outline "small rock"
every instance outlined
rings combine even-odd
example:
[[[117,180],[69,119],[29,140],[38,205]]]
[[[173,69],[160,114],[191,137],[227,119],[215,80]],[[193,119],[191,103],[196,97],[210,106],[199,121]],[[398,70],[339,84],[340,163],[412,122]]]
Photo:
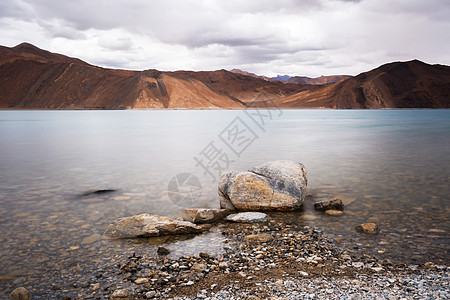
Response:
[[[183,234],[196,233],[202,232],[206,229],[197,225],[187,221],[174,220],[170,218],[162,216],[148,214],[148,213],[118,219],[114,223],[110,224],[105,233],[106,236],[117,238],[125,238],[142,237],[159,236]]]
[[[31,292],[29,292],[26,288],[22,287],[18,287],[20,288],[16,288],[9,296],[10,299],[15,300],[27,300],[31,299]]]
[[[194,281],[189,281],[184,285],[189,286],[190,286],[194,285]]]
[[[343,215],[343,211],[339,210],[331,209],[329,209],[325,211],[325,214],[332,216],[339,216]]]
[[[157,294],[156,291],[150,291],[145,294],[145,295],[147,299],[151,299],[156,297]]]
[[[185,217],[185,220],[189,221],[196,224],[208,223],[212,223],[221,220],[226,217],[229,213],[229,210],[223,209],[218,209],[196,208],[190,208],[184,210],[183,213]]]
[[[247,276],[247,274],[246,273],[241,271],[242,272],[240,272],[237,274],[243,278],[246,278]]]
[[[269,234],[253,234],[245,236],[245,241],[250,242],[248,243],[257,242],[265,243],[273,240],[273,236]]]
[[[100,239],[101,237],[101,235],[99,234],[93,234],[89,236],[84,238],[81,243],[82,244],[89,244],[94,242]]]
[[[118,191],[114,189],[99,189],[97,190],[92,190],[84,192],[82,195],[83,196],[97,195],[111,193]]]
[[[197,263],[193,265],[191,269],[195,271],[199,272],[203,271],[207,269],[207,266],[205,264],[199,263]]]
[[[225,261],[223,261],[219,263],[219,267],[221,268],[225,268],[224,269],[229,267],[229,263]]]
[[[321,211],[334,210],[343,211],[344,209],[344,204],[342,200],[338,198],[334,198],[334,199],[327,200],[314,203],[314,208],[317,210]]]
[[[299,274],[304,277],[310,276],[309,275],[307,272],[301,271],[300,270]]]
[[[365,224],[361,224],[355,227],[355,230],[360,233],[373,234],[377,234],[379,231],[379,227],[374,223],[363,223]]]
[[[144,284],[149,282],[149,279],[147,278],[139,278],[134,281],[136,284]]]
[[[225,220],[233,222],[246,223],[266,222],[269,218],[267,214],[259,212],[241,212],[243,213],[232,214],[226,217]]]
[[[100,284],[99,283],[95,283],[94,285],[93,283],[92,290],[95,291],[97,290],[100,289]]]
[[[168,249],[164,247],[159,247],[157,250],[157,254],[161,256],[167,255],[170,254],[171,251]]]
[[[112,295],[111,294],[110,300],[129,300],[130,298],[130,294],[128,290],[124,289],[118,289],[120,290],[115,290]]]

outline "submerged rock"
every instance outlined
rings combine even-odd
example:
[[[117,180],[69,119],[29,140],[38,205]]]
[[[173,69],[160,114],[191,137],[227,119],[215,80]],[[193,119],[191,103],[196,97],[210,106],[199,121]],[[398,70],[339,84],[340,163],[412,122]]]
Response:
[[[266,222],[269,218],[267,214],[259,212],[241,212],[243,213],[232,214],[226,217],[225,220],[233,222],[248,223]]]
[[[110,297],[110,300],[127,300],[132,299],[131,293],[128,290],[124,289],[118,289],[117,291],[116,289]]]
[[[339,216],[343,215],[343,211],[339,210],[331,209],[329,209],[325,211],[325,214],[332,216]]]
[[[111,193],[118,191],[114,189],[99,189],[97,190],[93,190],[87,191],[82,194],[82,196],[86,196],[95,195]]]
[[[226,217],[229,213],[228,210],[224,209],[219,209],[197,208],[188,208],[183,211],[184,217],[185,215],[185,220],[189,221],[196,224],[209,223],[215,222],[221,220]]]
[[[27,290],[27,289],[23,287],[18,287],[20,288],[16,288],[9,296],[10,299],[15,300],[27,300],[31,299],[31,292]]]
[[[204,228],[187,221],[175,220],[168,217],[161,216],[146,213],[138,215],[118,219],[108,227],[104,234],[109,237],[120,238],[146,237],[195,233],[199,233],[205,230]]]
[[[363,223],[365,224],[361,224],[355,227],[355,230],[360,233],[372,234],[376,234],[379,232],[379,228],[377,224],[373,223]]]
[[[172,252],[168,249],[169,248],[163,247],[162,246],[157,249],[157,254],[161,256],[167,255],[171,253]]]
[[[315,209],[320,211],[335,210],[343,211],[344,209],[344,204],[342,200],[338,198],[333,198],[335,199],[326,200],[314,203],[314,207]]]
[[[303,164],[292,161],[274,161],[265,163],[257,167],[252,168],[245,172],[229,171],[222,174],[219,181],[218,191],[220,198],[220,202],[221,208],[229,210],[254,211],[275,210],[286,211],[299,209],[303,203],[306,193],[307,180],[306,175],[306,170]]]

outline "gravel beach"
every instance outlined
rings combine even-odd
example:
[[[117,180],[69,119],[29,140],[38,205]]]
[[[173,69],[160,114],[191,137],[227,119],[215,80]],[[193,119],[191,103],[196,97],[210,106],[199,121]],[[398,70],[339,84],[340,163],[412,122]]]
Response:
[[[222,242],[225,250],[219,256],[200,251],[198,255],[173,257],[168,255],[171,251],[164,244],[156,245],[159,254],[133,253],[128,252],[105,258],[96,266],[52,284],[43,285],[40,289],[30,289],[33,295],[32,299],[211,299],[448,299],[450,282],[448,266],[435,264],[431,262],[415,265],[392,261],[358,253],[351,249],[346,249],[337,241],[326,236],[321,229],[271,220],[264,223],[248,224],[222,223]]]

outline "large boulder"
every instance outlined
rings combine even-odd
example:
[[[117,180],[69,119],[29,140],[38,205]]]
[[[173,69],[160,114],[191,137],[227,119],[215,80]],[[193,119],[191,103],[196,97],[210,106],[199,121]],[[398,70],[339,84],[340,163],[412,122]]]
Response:
[[[229,210],[250,211],[278,210],[283,211],[295,210],[300,208],[304,201],[307,185],[306,170],[303,164],[292,161],[275,161],[265,163],[257,167],[252,168],[245,172],[229,171],[222,174],[219,180],[218,190],[221,208]]]
[[[195,233],[199,233],[205,230],[204,228],[187,221],[175,220],[168,217],[161,216],[146,213],[138,215],[118,219],[108,227],[104,234],[109,237],[120,238],[146,237]]]

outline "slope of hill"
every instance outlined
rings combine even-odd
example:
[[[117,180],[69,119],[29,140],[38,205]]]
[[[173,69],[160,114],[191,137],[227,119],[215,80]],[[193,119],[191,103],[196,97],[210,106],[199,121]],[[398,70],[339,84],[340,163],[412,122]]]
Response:
[[[345,75],[333,75],[329,76],[324,76],[313,78],[301,76],[294,76],[287,80],[287,83],[303,84],[318,85],[322,85],[329,84],[341,81],[341,80],[350,78],[353,76]]]
[[[450,67],[442,65],[430,65],[417,60],[412,61],[388,63],[373,70],[334,84],[326,86],[314,91],[305,91],[279,99],[274,103],[282,107],[290,107],[294,108],[309,107],[340,108],[450,108]],[[259,102],[254,105],[261,105]]]

